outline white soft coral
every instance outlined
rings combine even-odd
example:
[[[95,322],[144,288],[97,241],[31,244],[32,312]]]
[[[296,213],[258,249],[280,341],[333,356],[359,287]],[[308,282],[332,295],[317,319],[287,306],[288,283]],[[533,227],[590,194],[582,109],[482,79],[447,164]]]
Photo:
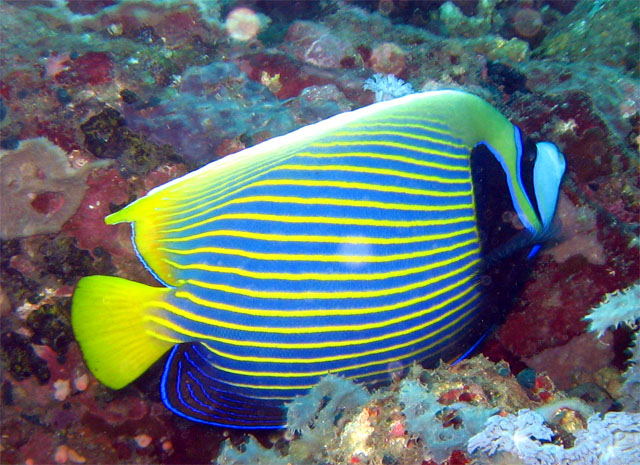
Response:
[[[609,328],[617,328],[620,324],[624,323],[630,326],[634,325],[636,321],[640,319],[640,283],[636,283],[626,289],[607,294],[602,302],[591,310],[591,312],[582,319],[590,321],[588,329],[591,332],[597,332],[599,338]]]
[[[626,411],[640,412],[640,337],[638,331],[636,331],[633,336],[632,344],[630,348],[632,355],[628,362],[628,367],[623,376],[625,380],[621,389],[622,397],[620,400]]]
[[[375,101],[378,102],[390,100],[400,97],[412,94],[415,92],[412,85],[398,78],[392,74],[385,75],[379,74],[375,74],[366,80],[363,85],[363,89],[372,91],[375,95]]]
[[[588,331],[597,333],[598,337],[602,336],[608,328],[616,328],[622,324],[632,327],[636,326],[640,318],[640,281],[624,290],[607,294],[602,302],[591,310],[584,320],[590,321]],[[620,400],[626,411],[640,412],[640,339],[636,328],[630,350],[632,354],[627,371],[623,374],[625,381],[621,390],[623,396]]]
[[[521,409],[517,415],[509,414],[505,416],[496,415],[489,419],[484,431],[470,438],[467,449],[472,453],[479,450],[490,455],[500,452],[507,452],[519,457],[526,465],[552,465],[558,462],[556,454],[561,447],[553,445],[543,446],[540,441],[550,441],[552,437],[552,431],[544,423],[543,417],[528,409]]]
[[[469,453],[479,450],[489,455],[501,452],[510,453],[516,456],[526,465],[627,465],[640,463],[640,414],[624,412],[609,412],[602,418],[599,414],[593,415],[588,419],[587,429],[575,431],[575,445],[568,449],[548,442],[552,440],[552,432],[544,423],[543,417],[537,413],[528,409],[522,409],[516,415],[494,416],[489,419],[485,428],[482,432],[470,438],[468,445]]]

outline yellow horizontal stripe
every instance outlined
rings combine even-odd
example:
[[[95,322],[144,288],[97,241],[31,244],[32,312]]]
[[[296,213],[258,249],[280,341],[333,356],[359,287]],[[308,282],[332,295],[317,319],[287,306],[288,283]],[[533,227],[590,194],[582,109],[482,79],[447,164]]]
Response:
[[[172,217],[176,214],[181,216],[175,220],[166,222],[158,223],[159,225],[168,224],[179,223],[217,209],[227,206],[230,202],[224,203],[205,211],[201,211],[203,207],[207,206],[238,194],[254,186],[255,183],[246,184],[247,182],[261,177],[264,173],[260,173],[251,177],[243,179],[229,186],[226,193],[220,192],[219,191],[200,198],[196,201],[188,202],[180,202],[176,205],[169,204],[165,207],[156,208],[157,214],[157,218]],[[184,217],[185,214],[195,211],[200,211],[196,215],[192,215],[188,217]],[[161,213],[168,210],[179,210],[174,213]],[[184,208],[190,205],[195,205],[190,208]]]
[[[466,154],[456,154],[449,152],[432,148],[427,148],[416,145],[387,141],[380,141],[360,140],[358,141],[342,141],[320,142],[316,142],[309,145],[310,148],[316,147],[319,148],[330,148],[337,147],[342,148],[357,147],[378,146],[394,148],[427,154],[431,154],[454,159],[465,159],[469,156]]]
[[[372,208],[389,210],[410,211],[436,212],[443,211],[451,211],[474,208],[472,204],[436,205],[406,204],[361,200],[357,200],[333,198],[312,198],[288,196],[260,195],[256,196],[247,196],[236,198],[186,217],[181,217],[174,220],[156,223],[158,227],[191,221],[232,205],[241,205],[255,203],[269,203],[303,205],[317,205],[343,207],[366,208]]]
[[[220,201],[233,195],[239,194],[243,191],[256,187],[269,186],[286,186],[317,187],[368,190],[379,192],[393,193],[437,197],[468,197],[472,195],[472,190],[468,189],[457,191],[452,191],[446,192],[434,190],[420,189],[381,185],[366,183],[339,181],[323,181],[291,179],[262,180],[250,183],[230,192],[210,199],[202,198],[201,202],[190,208],[183,208],[177,209],[175,204],[167,207],[159,207],[155,210],[159,212],[157,218],[171,217],[180,214],[180,218],[176,222],[183,220],[185,214],[195,211],[201,210],[207,206]],[[195,202],[181,203],[182,208],[194,203]],[[173,213],[160,213],[163,211],[171,211],[178,210]]]
[[[277,167],[273,171],[287,170],[302,171],[332,171],[351,172],[360,174],[364,173],[398,177],[400,178],[434,182],[444,184],[469,184],[467,177],[459,179],[453,179],[427,175],[391,169],[366,167],[361,166],[333,164],[321,165],[284,164]]]
[[[457,140],[459,140],[455,133],[450,130],[447,125],[440,121],[432,120],[428,120],[421,117],[415,118],[392,117],[387,120],[368,121],[365,123],[354,123],[349,125],[346,129],[351,130],[356,130],[360,129],[365,130],[378,127],[385,128],[383,127],[412,128],[425,130],[452,137]],[[418,124],[409,123],[406,121],[418,121]],[[431,126],[427,124],[434,124],[445,127]],[[462,147],[466,146],[461,143]],[[392,121],[399,121],[396,123]]]
[[[386,368],[379,370],[356,375],[345,376],[346,379],[356,379],[385,374],[402,370],[418,362],[427,358],[432,358],[436,355],[450,348],[452,344],[450,343],[434,352],[426,355],[422,357],[403,364],[398,365],[392,362],[408,359],[412,356],[399,357],[386,364]],[[308,389],[314,387],[317,383],[305,385],[267,385],[263,384],[257,385],[247,383],[227,382],[227,384],[243,388],[271,390],[291,390]],[[467,322],[466,324],[429,345],[414,352],[413,356],[426,352],[435,346],[445,341],[452,339],[468,326],[472,322]],[[331,373],[336,373],[336,370],[329,370],[320,372],[320,376]]]
[[[206,317],[188,311],[166,302],[159,301],[154,303],[157,308],[164,310],[170,313],[184,318],[190,321],[201,323],[213,327],[253,333],[288,334],[314,334],[336,332],[344,333],[349,332],[359,332],[374,329],[378,329],[420,317],[434,311],[432,307],[412,313],[391,318],[383,321],[350,325],[330,325],[318,327],[302,327],[298,326],[288,327],[272,327],[253,325],[244,325]],[[181,328],[185,332],[177,331],[180,333],[187,335],[187,330],[167,321],[167,322],[176,327],[171,329]],[[434,295],[443,293],[443,290],[439,290],[431,294]],[[467,277],[459,282],[468,281],[472,277]],[[449,288],[455,286],[450,284]]]
[[[308,357],[299,358],[293,357],[267,357],[245,356],[237,355],[216,349],[205,342],[203,345],[210,351],[221,357],[233,360],[240,361],[258,363],[282,363],[305,364],[323,363],[368,356],[400,349],[411,345],[420,343],[436,335],[455,324],[461,319],[467,316],[479,307],[479,303],[477,303],[461,316],[445,327],[439,330],[433,331],[419,338],[390,346],[354,353],[347,353],[336,355],[312,358]],[[477,293],[453,309],[428,322],[412,328],[412,332],[417,332],[429,326],[437,323],[459,312],[479,297]]]
[[[473,208],[473,204],[433,205],[395,203],[364,200],[356,200],[335,198],[305,197],[265,195],[259,196],[248,196],[233,200],[214,208],[217,209],[232,204],[242,204],[258,202],[265,202],[283,204],[317,205],[347,207],[375,208],[389,210],[434,212],[435,211],[450,211]],[[202,213],[208,213],[212,209]]]
[[[271,186],[286,186],[319,187],[367,190],[378,192],[393,193],[434,197],[446,197],[467,196],[472,194],[472,189],[467,189],[456,191],[444,191],[403,187],[402,186],[384,185],[368,183],[345,181],[331,181],[304,179],[275,179],[273,180],[264,180],[253,183],[248,187]]]
[[[241,249],[236,249],[217,247],[202,247],[182,250],[162,247],[158,247],[157,250],[165,253],[179,255],[191,255],[201,253],[207,253],[238,256],[257,260],[276,261],[307,261],[337,263],[385,263],[402,260],[406,260],[426,257],[434,254],[439,249],[423,250],[415,252],[387,255],[380,256],[376,255],[342,255],[308,254],[268,253],[248,251]],[[475,238],[465,241],[466,245],[477,241]],[[472,253],[478,252],[475,249]]]
[[[457,236],[475,233],[476,228],[467,228],[447,233],[392,238],[386,237],[340,236],[306,235],[290,235],[263,233],[235,230],[216,230],[188,236],[161,239],[157,241],[166,243],[177,242],[186,242],[203,238],[212,237],[233,237],[266,241],[279,242],[289,242],[353,244],[391,245],[402,244],[410,244],[433,241],[452,238]]]
[[[296,153],[291,153],[276,157],[268,162],[260,163],[243,170],[237,169],[229,171],[223,175],[214,171],[205,173],[187,183],[181,183],[167,193],[177,194],[177,196],[169,196],[163,193],[163,207],[159,207],[158,210],[167,210],[176,209],[182,211],[191,205],[195,205],[199,206],[205,199],[213,197],[215,199],[223,193],[246,183],[252,180],[262,177],[280,163],[294,157]],[[194,186],[199,189],[189,189]]]
[[[187,342],[186,339],[179,339],[172,337],[169,336],[163,333],[152,330],[147,330],[144,332],[150,336],[163,341],[175,344],[184,343],[182,342]]]
[[[431,142],[460,149],[467,149],[467,145],[461,142],[456,142],[427,135],[406,131],[397,131],[385,129],[379,130],[373,130],[376,126],[380,127],[383,125],[366,125],[357,130],[353,130],[353,127],[349,127],[347,131],[332,132],[331,137],[338,137],[351,136],[355,137],[372,136],[389,136],[394,137],[396,136],[411,139]],[[417,128],[425,130],[430,130],[437,133],[452,136],[450,132],[436,131],[426,126],[411,124],[404,125],[395,125],[395,127],[400,127],[404,129],[411,128]],[[387,124],[388,127],[392,125]]]
[[[268,371],[251,371],[234,369],[223,366],[219,364],[212,363],[212,366],[220,370],[238,375],[252,377],[300,378],[316,376],[320,376],[326,373],[326,370],[305,372],[299,371],[286,372]],[[402,356],[367,362],[332,369],[330,373],[339,373],[377,365],[385,365],[408,358],[411,358],[418,354],[428,350],[441,342],[438,340]],[[435,331],[433,331],[426,337],[421,339],[427,339],[442,333],[454,326],[473,312],[476,308],[472,308],[451,322]],[[353,355],[354,358],[359,355]]]
[[[307,261],[337,263],[385,263],[402,260],[406,260],[426,257],[443,250],[450,250],[454,249],[458,246],[456,245],[438,249],[422,250],[414,252],[385,255],[343,255],[309,254],[268,253],[248,251],[241,249],[235,249],[219,247],[201,247],[189,249],[174,249],[163,247],[158,247],[157,250],[165,253],[179,255],[189,255],[201,253],[208,253],[238,256],[257,260],[278,261]],[[471,238],[461,244],[468,245],[476,242],[476,238]],[[474,249],[473,253],[478,252]]]
[[[272,349],[299,350],[331,348],[369,344],[409,334],[416,331],[416,327],[414,327],[369,338],[350,340],[339,340],[323,342],[307,343],[292,343],[268,342],[261,340],[254,341],[245,339],[239,340],[206,334],[188,330],[164,318],[153,315],[147,315],[144,320],[152,322],[177,334],[184,336],[189,340],[196,339],[202,341],[208,340],[234,346],[271,348]],[[436,305],[431,307],[427,312],[432,312],[444,307],[450,303],[463,298],[477,287],[477,283],[476,283],[463,291]],[[428,300],[433,297],[429,296],[419,299],[411,299],[417,302]],[[426,327],[434,323],[430,321],[419,326]],[[463,284],[470,279],[466,279],[459,283]],[[446,288],[453,288],[457,286],[451,285]]]
[[[338,273],[332,274],[311,273],[261,272],[255,272],[238,268],[200,264],[192,264],[184,265],[167,259],[163,259],[164,262],[177,269],[184,270],[199,270],[220,273],[228,273],[250,278],[263,280],[268,279],[296,281],[308,280],[331,281],[368,281],[385,279],[409,275],[422,272],[432,268],[430,265],[402,269],[381,273],[352,273],[342,274]],[[463,247],[472,243],[477,242],[475,238],[468,241],[461,242],[451,247],[433,249],[429,250],[435,254]]]
[[[398,294],[425,287],[446,277],[454,276],[459,273],[467,270],[476,264],[477,260],[445,274],[426,280],[397,287],[391,288],[358,291],[324,292],[311,291],[297,292],[275,291],[260,291],[220,284],[214,284],[188,278],[185,282],[192,285],[206,289],[263,299],[303,300],[312,299],[342,299],[371,298]],[[428,270],[440,268],[462,260],[478,253],[478,250],[472,250],[460,255],[444,260],[426,265],[423,270]]]
[[[344,309],[323,309],[305,310],[299,309],[294,312],[287,310],[252,309],[231,305],[221,302],[215,302],[199,298],[188,292],[177,290],[174,295],[178,298],[184,298],[198,305],[218,310],[263,317],[272,317],[291,318],[317,316],[315,317],[332,316],[361,315],[367,315],[389,311],[398,310],[408,306],[426,301],[439,295],[469,280],[469,277],[463,280],[426,295],[403,302],[376,307]],[[448,274],[439,277],[436,281],[448,278]]]
[[[311,223],[326,224],[354,225],[361,226],[399,227],[403,228],[458,224],[466,222],[475,222],[475,217],[469,216],[438,220],[413,220],[409,221],[393,220],[380,220],[361,218],[349,218],[329,217],[307,216],[283,215],[252,213],[231,213],[219,215],[209,219],[178,228],[174,228],[157,232],[160,234],[166,234],[180,232],[195,228],[206,224],[229,219],[268,221],[287,223],[298,223],[307,224]]]
[[[405,156],[384,154],[365,152],[351,152],[332,154],[333,153],[323,154],[308,152],[299,153],[299,156],[304,158],[325,159],[354,158],[368,158],[395,161],[425,167],[457,172],[469,172],[469,166],[459,166],[435,162],[417,159]],[[467,158],[468,158],[468,155],[462,155]]]
[[[441,118],[426,118],[422,115],[417,115],[414,109],[409,109],[409,111],[399,111],[393,115],[390,119],[400,121],[405,124],[411,124],[406,121],[414,121],[423,127],[425,123],[438,125],[442,127],[433,126],[429,126],[429,130],[440,131],[445,131],[445,133],[454,136],[456,135],[450,131],[454,130],[450,126],[449,122]]]

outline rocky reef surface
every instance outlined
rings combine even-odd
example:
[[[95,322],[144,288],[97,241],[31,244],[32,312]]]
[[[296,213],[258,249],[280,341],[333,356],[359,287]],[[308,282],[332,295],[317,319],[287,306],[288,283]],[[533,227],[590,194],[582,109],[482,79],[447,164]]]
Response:
[[[0,463],[201,463],[388,464],[545,463],[521,454],[507,442],[524,431],[532,445],[545,451],[574,450],[590,432],[638,442],[637,418],[612,416],[617,412],[638,413],[637,385],[629,382],[635,372],[631,344],[638,315],[638,299],[606,300],[626,307],[629,316],[588,333],[586,315],[612,292],[632,286],[640,279],[640,64],[640,8],[635,0],[341,0],[303,1],[219,0],[7,0],[0,3],[0,393]],[[85,366],[70,327],[70,298],[80,277],[107,273],[151,284],[155,283],[131,249],[129,225],[105,226],[104,217],[163,183],[211,161],[299,127],[374,102],[375,93],[364,84],[376,74],[396,76],[383,82],[392,85],[402,78],[416,91],[444,88],[466,89],[487,99],[531,137],[554,141],[567,157],[567,171],[558,206],[563,228],[557,240],[541,252],[514,302],[475,358],[428,371],[417,367],[403,378],[373,393],[329,379],[322,389],[339,389],[346,403],[313,408],[313,397],[307,399],[314,418],[291,418],[289,431],[253,435],[189,423],[165,410],[159,396],[159,364],[128,388],[115,392],[99,384]],[[506,420],[502,427],[514,434],[499,436],[487,421],[498,414]]]

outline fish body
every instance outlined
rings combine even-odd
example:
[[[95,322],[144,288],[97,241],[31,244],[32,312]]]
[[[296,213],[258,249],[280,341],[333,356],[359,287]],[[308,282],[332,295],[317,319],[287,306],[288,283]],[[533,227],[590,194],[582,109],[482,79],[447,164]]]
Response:
[[[539,147],[537,185],[522,181],[522,143],[519,130],[485,101],[466,92],[442,91],[412,95],[345,113],[236,153],[157,188],[106,219],[106,223],[132,222],[134,247],[145,265],[164,286],[152,287],[115,277],[93,276],[81,279],[73,299],[72,325],[86,360],[94,375],[107,386],[119,389],[132,381],[169,350],[161,385],[163,401],[170,410],[194,421],[228,427],[255,428],[282,428],[282,402],[313,387],[323,375],[333,373],[372,385],[417,361],[436,362],[464,351],[471,344],[482,302],[478,275],[483,263],[470,161],[472,148],[484,143],[502,169],[513,208],[532,244],[550,228],[565,160],[552,144]]]

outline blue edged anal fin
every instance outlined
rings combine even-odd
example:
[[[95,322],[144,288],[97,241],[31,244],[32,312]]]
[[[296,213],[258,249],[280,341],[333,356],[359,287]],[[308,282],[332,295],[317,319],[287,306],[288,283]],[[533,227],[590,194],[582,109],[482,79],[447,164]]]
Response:
[[[154,336],[149,331],[150,327],[147,318],[154,302],[160,302],[169,289],[153,287],[116,277],[104,276],[90,276],[80,280],[74,294],[71,312],[72,327],[87,364],[91,371],[97,379],[110,388],[119,389],[134,381],[168,350],[175,344]]]
[[[207,360],[207,351],[200,343],[184,343],[174,347],[167,361],[161,384],[162,399],[167,408],[176,414],[193,421],[223,427],[249,429],[276,429],[285,427],[285,418],[282,399],[273,399],[255,398],[240,392],[238,388],[221,381],[217,369]]]

